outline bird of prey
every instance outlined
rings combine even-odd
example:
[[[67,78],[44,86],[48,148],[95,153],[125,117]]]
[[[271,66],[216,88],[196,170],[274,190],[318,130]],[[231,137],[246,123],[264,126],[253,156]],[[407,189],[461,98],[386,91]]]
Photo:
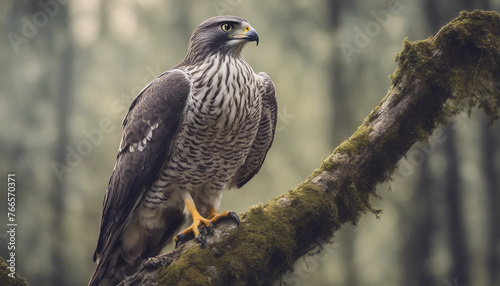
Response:
[[[149,83],[133,101],[123,123],[123,132],[114,169],[104,198],[100,232],[94,256],[97,266],[89,285],[115,285],[134,272],[144,259],[158,255],[167,243],[173,240],[177,242],[192,234],[203,242],[199,229],[210,230],[212,223],[224,217],[238,217],[232,212],[217,213],[223,188],[240,188],[258,172],[273,141],[277,117],[277,106],[274,84],[266,73],[255,74],[240,52],[247,42],[260,41],[256,30],[243,18],[232,16],[218,16],[205,21],[198,26],[191,36],[187,54],[184,60]],[[187,216],[193,220],[192,225],[175,236]]]

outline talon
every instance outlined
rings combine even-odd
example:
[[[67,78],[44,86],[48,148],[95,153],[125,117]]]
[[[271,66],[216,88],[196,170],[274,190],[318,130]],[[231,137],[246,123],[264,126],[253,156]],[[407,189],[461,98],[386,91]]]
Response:
[[[180,233],[179,233],[174,237],[174,241],[176,242],[183,239],[185,236],[184,234]]]
[[[241,221],[240,220],[239,216],[236,212],[232,211],[229,211],[228,213],[228,217],[229,217],[235,220],[237,224],[238,225],[239,225]]]
[[[175,248],[176,249],[186,241],[190,239],[187,239],[187,235],[183,234],[184,233],[179,233],[175,238],[174,236]]]
[[[201,234],[196,237],[196,241],[202,245],[200,246],[204,246],[204,245],[206,242],[206,235],[203,235]]]
[[[181,243],[182,238],[179,236],[182,234],[178,234],[175,238],[174,236],[175,248],[176,249],[177,249]]]
[[[199,228],[199,236],[205,236],[209,234],[210,233],[210,229],[209,229],[205,227],[203,228]]]

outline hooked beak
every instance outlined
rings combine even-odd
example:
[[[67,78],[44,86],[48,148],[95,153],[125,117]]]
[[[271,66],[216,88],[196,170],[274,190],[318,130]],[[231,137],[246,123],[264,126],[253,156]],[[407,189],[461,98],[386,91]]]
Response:
[[[259,42],[259,37],[255,29],[251,27],[249,27],[249,29],[245,32],[241,34],[236,35],[232,35],[231,37],[237,39],[242,39],[246,40],[250,42],[252,41],[256,41],[257,47]]]

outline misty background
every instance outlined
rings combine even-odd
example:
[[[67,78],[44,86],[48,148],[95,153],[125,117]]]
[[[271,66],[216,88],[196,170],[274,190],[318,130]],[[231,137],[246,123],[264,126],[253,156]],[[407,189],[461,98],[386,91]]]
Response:
[[[500,10],[500,0],[378,1],[234,0],[177,1],[171,0],[90,0],[84,1],[58,0],[0,1],[1,38],[0,43],[0,176],[4,181],[1,193],[0,257],[7,260],[7,173],[16,173],[16,270],[31,285],[86,285],[95,267],[92,258],[97,240],[104,194],[114,165],[121,136],[121,122],[134,98],[147,83],[182,60],[185,56],[190,35],[196,26],[207,18],[223,14],[237,15],[247,19],[260,35],[259,47],[250,42],[242,52],[255,72],[265,71],[276,84],[279,108],[275,141],[259,174],[242,189],[224,192],[221,209],[242,213],[251,206],[268,200],[293,188],[305,179],[337,145],[349,137],[384,96],[390,85],[389,75],[395,70],[394,55],[400,51],[405,37],[412,41],[428,39],[463,10]],[[489,129],[484,115],[473,112],[457,116],[448,127],[439,127],[429,143],[415,145],[402,160],[392,182],[377,187],[382,200],[373,200],[374,206],[384,210],[378,221],[372,213],[363,217],[357,227],[345,225],[319,255],[298,259],[294,271],[283,277],[282,284],[290,285],[500,285],[500,181],[500,128],[498,123]]]

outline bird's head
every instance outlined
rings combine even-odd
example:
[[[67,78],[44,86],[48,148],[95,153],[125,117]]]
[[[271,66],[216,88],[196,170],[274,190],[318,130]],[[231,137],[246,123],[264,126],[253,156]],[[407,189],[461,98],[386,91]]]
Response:
[[[218,16],[209,19],[200,24],[193,33],[190,40],[188,52],[185,60],[202,60],[213,54],[230,54],[239,56],[244,45],[248,42],[255,41],[258,46],[259,39],[258,34],[245,19],[233,16]]]

